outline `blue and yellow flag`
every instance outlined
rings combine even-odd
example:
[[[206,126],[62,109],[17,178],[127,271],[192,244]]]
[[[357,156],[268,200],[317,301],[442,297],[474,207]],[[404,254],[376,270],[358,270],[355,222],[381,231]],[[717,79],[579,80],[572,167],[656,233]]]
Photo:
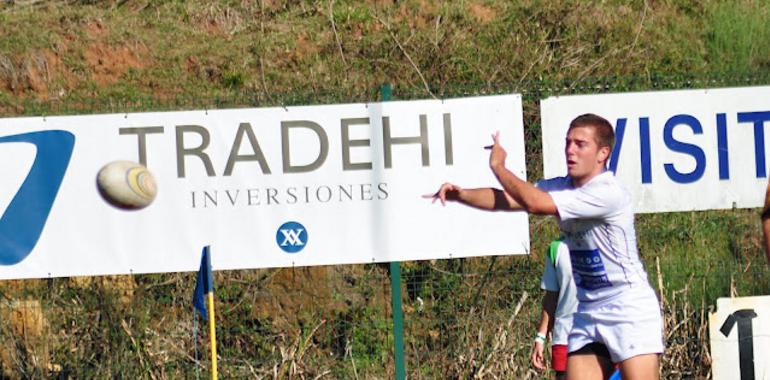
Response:
[[[206,245],[203,249],[200,266],[197,276],[196,286],[194,291],[193,300],[193,304],[195,308],[205,320],[209,320],[209,314],[207,309],[206,302],[209,294],[213,292],[213,281],[211,269],[210,254],[210,247]]]

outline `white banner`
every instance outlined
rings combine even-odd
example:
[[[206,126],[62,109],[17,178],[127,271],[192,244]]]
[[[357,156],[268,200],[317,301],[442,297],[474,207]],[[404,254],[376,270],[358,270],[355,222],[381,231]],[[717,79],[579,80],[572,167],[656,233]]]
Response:
[[[544,176],[549,177],[566,175],[564,140],[571,119],[585,113],[594,113],[606,118],[616,127],[616,148],[610,163],[616,174],[632,192],[637,212],[664,212],[698,210],[758,207],[762,205],[767,181],[767,157],[764,133],[770,122],[770,87],[716,89],[553,97],[541,101],[544,165]]]
[[[509,156],[509,167],[520,176],[525,175],[521,96],[506,95],[460,99],[228,110],[0,119],[0,279],[184,271],[197,270],[203,245],[212,245],[212,265],[215,270],[379,262],[526,253],[529,247],[528,220],[524,213],[488,213],[457,205],[442,207],[422,197],[448,180],[466,186],[492,186],[497,184],[487,165],[491,133],[499,129]],[[157,180],[158,196],[148,208],[134,211],[118,210],[101,199],[96,186],[96,174],[103,165],[114,160],[143,161]]]

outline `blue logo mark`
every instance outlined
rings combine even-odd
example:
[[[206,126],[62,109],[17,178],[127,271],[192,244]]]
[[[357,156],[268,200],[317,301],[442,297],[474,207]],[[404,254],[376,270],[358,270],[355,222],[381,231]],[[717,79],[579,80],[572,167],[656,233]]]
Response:
[[[284,251],[291,254],[299,252],[307,245],[308,239],[308,233],[306,229],[301,223],[290,221],[281,225],[278,229],[276,235],[276,241],[279,247]]]
[[[35,144],[37,151],[32,167],[24,181],[7,208],[0,218],[0,265],[14,265],[25,259],[30,253],[38,241],[54,202],[70,160],[75,142],[75,136],[70,132],[59,130],[51,130],[0,137],[0,143],[13,142],[22,142]]]
[[[572,266],[574,280],[577,287],[589,290],[594,290],[613,286],[609,280],[608,275],[598,250],[594,249],[592,250],[570,250],[570,255]]]

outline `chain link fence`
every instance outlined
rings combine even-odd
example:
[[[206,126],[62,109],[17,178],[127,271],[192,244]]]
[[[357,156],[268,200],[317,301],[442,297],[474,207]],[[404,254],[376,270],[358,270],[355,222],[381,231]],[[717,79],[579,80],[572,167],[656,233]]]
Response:
[[[0,378],[205,378],[210,376],[207,334],[191,307],[195,273],[0,281]],[[346,378],[355,379],[394,377],[393,334],[389,269],[387,263],[217,272],[215,276],[220,377],[225,378]],[[531,342],[540,314],[540,280],[545,246],[559,232],[554,220],[533,216],[530,221],[532,255],[471,258],[401,263],[406,365],[408,378],[493,378],[530,379],[552,378],[552,372],[534,372],[529,361]],[[761,248],[761,235],[757,210],[736,210],[637,215],[637,229],[640,249],[650,280],[664,304],[666,352],[662,358],[663,379],[708,378],[710,374],[708,315],[718,297],[762,295],[770,292],[770,278]],[[481,83],[431,88],[393,88],[393,100],[458,97],[510,93],[523,93],[528,178],[542,177],[539,99],[556,95],[761,85],[770,84],[770,73],[728,74],[590,78],[577,81],[527,81],[504,86]],[[225,93],[160,98],[27,100],[0,106],[4,117],[279,106],[380,101],[379,89],[368,89],[355,93],[309,91],[295,94]]]

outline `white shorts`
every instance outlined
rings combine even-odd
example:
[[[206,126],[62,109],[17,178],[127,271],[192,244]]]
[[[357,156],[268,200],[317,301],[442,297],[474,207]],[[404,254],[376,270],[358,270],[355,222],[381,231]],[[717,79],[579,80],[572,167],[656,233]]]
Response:
[[[613,362],[617,363],[638,355],[654,353],[662,353],[664,348],[662,335],[663,329],[661,313],[657,298],[651,290],[626,294],[595,307],[579,307],[574,316],[573,326],[569,336],[569,352],[574,352],[588,344],[593,342],[605,344]]]

